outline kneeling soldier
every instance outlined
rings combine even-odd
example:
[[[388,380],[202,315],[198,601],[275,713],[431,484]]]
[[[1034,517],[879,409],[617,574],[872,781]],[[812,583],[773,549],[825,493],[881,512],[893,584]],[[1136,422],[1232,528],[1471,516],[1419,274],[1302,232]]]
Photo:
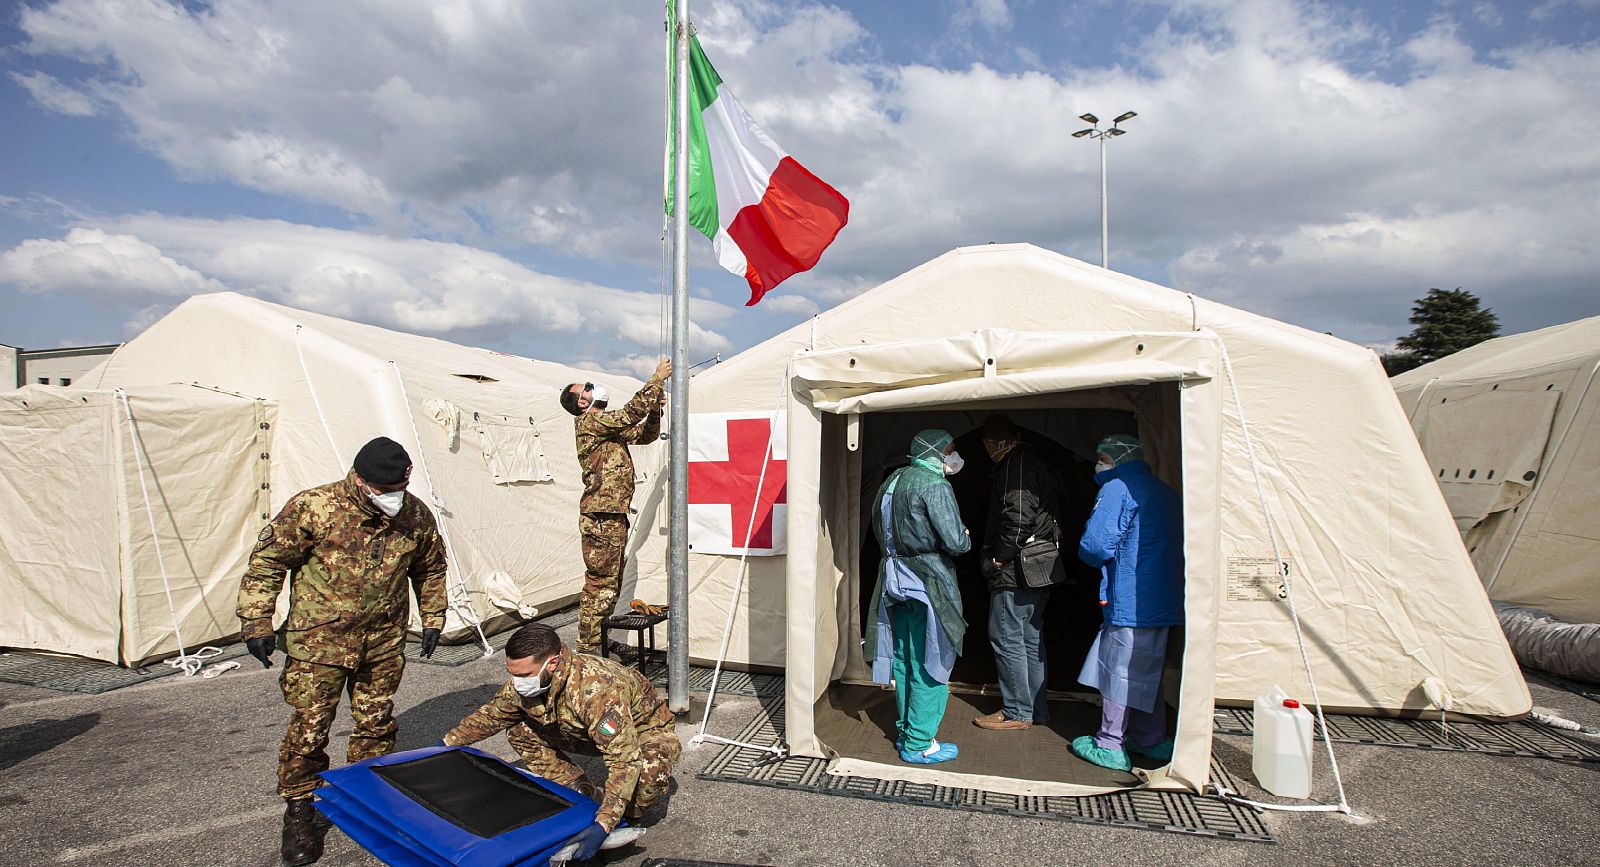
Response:
[[[591,795],[595,788],[564,753],[573,752],[604,757],[607,777],[595,823],[575,837],[581,843],[576,859],[590,858],[622,818],[636,819],[667,793],[671,769],[682,753],[673,715],[645,675],[605,658],[577,653],[563,646],[553,628],[532,622],[518,629],[505,646],[507,672],[512,676],[491,701],[467,717],[442,739],[445,746],[471,745],[503,730],[532,773]]]

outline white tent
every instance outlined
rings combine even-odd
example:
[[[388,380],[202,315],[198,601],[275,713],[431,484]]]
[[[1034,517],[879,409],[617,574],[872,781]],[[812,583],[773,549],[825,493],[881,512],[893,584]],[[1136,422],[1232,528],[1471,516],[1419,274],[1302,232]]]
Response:
[[[694,378],[692,411],[787,413],[787,554],[749,559],[747,578],[732,611],[729,661],[785,668],[787,739],[798,754],[837,757],[843,770],[862,763],[824,740],[817,730],[833,688],[870,677],[861,649],[861,594],[873,579],[877,553],[861,517],[863,493],[920,427],[943,426],[960,438],[991,412],[1000,412],[1081,456],[1106,432],[1136,432],[1146,441],[1156,472],[1183,493],[1187,561],[1187,626],[1168,655],[1178,723],[1178,753],[1164,777],[1168,784],[1198,789],[1207,779],[1214,701],[1246,702],[1278,683],[1307,699],[1300,655],[1276,560],[1287,562],[1310,663],[1326,706],[1393,713],[1425,710],[1424,678],[1436,678],[1453,697],[1453,711],[1497,717],[1526,714],[1530,697],[1381,367],[1370,350],[1023,245],[992,245],[955,250],[796,327]],[[691,654],[716,657],[741,564],[735,555],[691,554]],[[942,783],[963,775],[874,764],[873,775]],[[976,781],[1028,793],[1085,791],[1050,783],[1041,778]],[[983,620],[969,615],[967,654],[986,652]],[[658,544],[646,546],[644,575],[658,575]],[[1051,639],[1087,645],[1089,627]],[[640,595],[665,595],[652,578]],[[660,512],[642,516],[645,527],[664,519]]]
[[[236,606],[238,582],[268,500],[268,482],[277,411],[274,403],[183,385],[161,385],[114,391],[32,386],[0,395],[0,611],[0,646],[45,650],[134,665],[179,651],[179,634],[188,649],[237,632]]]
[[[602,382],[616,394],[632,393],[640,382],[308,313],[232,293],[194,296],[122,348],[78,383],[89,389],[185,381],[264,397],[278,403],[279,420],[271,464],[269,518],[296,492],[344,477],[359,446],[375,436],[387,436],[405,445],[415,464],[409,490],[432,505],[448,545],[452,604],[446,624],[446,640],[476,638],[475,620],[493,630],[492,618],[554,607],[577,596],[583,572],[577,529],[577,504],[582,488],[570,417],[558,404],[558,389],[572,381]],[[642,478],[652,474],[666,449],[652,446],[635,449]],[[258,514],[247,529],[253,539],[262,518]],[[238,484],[219,475],[218,485]]]
[[[1600,623],[1600,388],[1595,387],[1600,365],[1600,316],[1526,333],[1490,340],[1395,377],[1392,382],[1491,599],[1539,609],[1576,623]]]

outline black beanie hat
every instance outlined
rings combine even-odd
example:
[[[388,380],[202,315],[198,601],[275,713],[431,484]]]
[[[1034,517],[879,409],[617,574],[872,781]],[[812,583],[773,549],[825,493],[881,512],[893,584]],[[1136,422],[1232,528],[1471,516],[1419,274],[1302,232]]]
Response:
[[[372,484],[383,485],[398,484],[406,479],[406,474],[412,464],[408,454],[400,444],[386,437],[379,437],[370,441],[361,448],[354,459],[353,468],[362,479]]]

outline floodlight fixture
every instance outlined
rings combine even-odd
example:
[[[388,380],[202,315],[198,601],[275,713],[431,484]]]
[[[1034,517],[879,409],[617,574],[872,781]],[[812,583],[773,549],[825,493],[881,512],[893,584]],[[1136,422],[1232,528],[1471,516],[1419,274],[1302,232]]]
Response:
[[[1114,118],[1111,128],[1104,130],[1098,128],[1099,120],[1096,115],[1089,113],[1080,114],[1080,119],[1092,125],[1091,128],[1079,130],[1070,135],[1074,138],[1090,138],[1100,142],[1101,173],[1101,267],[1108,267],[1108,196],[1106,174],[1106,143],[1108,138],[1119,137],[1126,134],[1127,130],[1121,129],[1116,125],[1138,116],[1136,111],[1127,111]]]

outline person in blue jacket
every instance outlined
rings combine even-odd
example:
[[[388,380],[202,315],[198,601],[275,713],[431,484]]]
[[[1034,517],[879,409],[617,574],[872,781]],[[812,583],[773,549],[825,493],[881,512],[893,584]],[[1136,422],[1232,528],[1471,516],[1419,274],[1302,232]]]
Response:
[[[889,475],[872,501],[873,527],[883,555],[866,625],[865,647],[872,660],[874,682],[895,684],[897,704],[896,745],[902,762],[930,765],[955,759],[959,752],[956,745],[934,739],[947,707],[949,674],[961,651],[966,628],[953,558],[970,550],[970,535],[962,522],[954,493],[946,477],[959,471],[964,463],[947,431],[929,428],[916,434],[909,449],[910,464]]]
[[[1131,769],[1130,751],[1158,761],[1170,761],[1174,742],[1166,734],[1166,704],[1160,690],[1169,629],[1184,622],[1184,566],[1181,498],[1176,491],[1153,475],[1138,438],[1120,433],[1103,439],[1096,448],[1096,481],[1101,490],[1079,545],[1079,559],[1101,571],[1100,600],[1103,622],[1079,676],[1080,683],[1097,688],[1102,694],[1102,721],[1097,733],[1076,738],[1070,746],[1077,756],[1098,766],[1125,771]]]

